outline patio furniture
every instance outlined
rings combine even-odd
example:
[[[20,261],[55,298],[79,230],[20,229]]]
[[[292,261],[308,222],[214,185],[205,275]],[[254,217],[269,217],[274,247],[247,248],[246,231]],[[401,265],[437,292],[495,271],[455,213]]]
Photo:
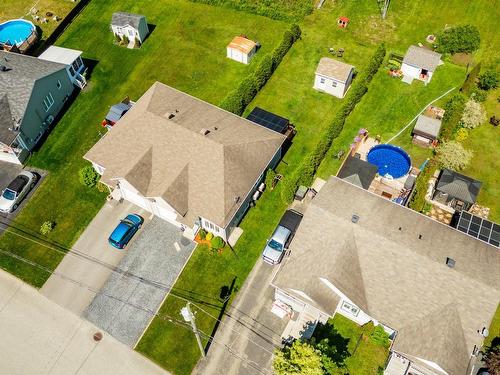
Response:
[[[337,57],[343,57],[344,49],[342,48],[340,48],[337,53]]]

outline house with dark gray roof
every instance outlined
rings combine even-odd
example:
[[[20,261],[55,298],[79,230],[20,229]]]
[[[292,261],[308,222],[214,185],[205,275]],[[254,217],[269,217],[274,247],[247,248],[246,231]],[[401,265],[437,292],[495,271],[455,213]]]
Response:
[[[447,205],[458,211],[464,210],[466,211],[470,209],[472,205],[476,202],[482,183],[479,181],[449,169],[444,168],[441,172],[437,181],[433,198],[436,201]]]
[[[75,87],[71,78],[68,73],[66,64],[0,50],[0,160],[19,164],[23,162],[62,109],[66,101],[72,93]]]
[[[435,70],[441,62],[441,54],[435,52],[425,48],[412,45],[409,48],[403,59],[402,65],[401,69],[403,73],[403,81],[410,83],[414,79],[422,81],[426,84],[430,82]]]
[[[146,18],[144,15],[122,12],[115,12],[112,16],[111,25],[111,29],[115,36],[122,38],[126,36],[130,42],[130,45],[134,45],[136,39],[142,44],[149,33],[149,29]]]
[[[185,234],[192,237],[200,227],[227,240],[231,232],[235,228],[250,205],[267,169],[274,168],[281,156],[281,148],[286,136],[228,112],[156,81],[145,93],[87,153],[84,158],[91,161],[97,172],[102,175],[101,181],[119,194],[123,198],[149,211],[155,215],[183,229]]]
[[[500,300],[500,253],[497,248],[428,217],[376,195],[336,177],[331,177],[308,206],[286,256],[272,282],[275,292],[275,300],[293,309],[288,325],[302,325],[296,328],[284,332],[298,332],[300,337],[307,327],[313,326],[336,314],[340,314],[361,325],[371,321],[382,326],[392,339],[391,353],[384,374],[392,375],[425,374],[449,375],[466,374],[471,357],[477,354],[484,338],[482,334],[490,324]]]
[[[368,190],[376,175],[378,171],[378,167],[377,166],[359,158],[348,155],[345,161],[342,165],[337,175],[338,177],[347,181],[364,189]]]

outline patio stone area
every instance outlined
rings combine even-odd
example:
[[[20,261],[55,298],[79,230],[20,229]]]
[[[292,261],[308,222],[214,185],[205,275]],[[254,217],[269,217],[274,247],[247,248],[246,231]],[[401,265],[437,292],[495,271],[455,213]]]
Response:
[[[425,214],[435,220],[448,225],[450,224],[453,215],[452,213],[434,205],[433,205],[430,211]]]

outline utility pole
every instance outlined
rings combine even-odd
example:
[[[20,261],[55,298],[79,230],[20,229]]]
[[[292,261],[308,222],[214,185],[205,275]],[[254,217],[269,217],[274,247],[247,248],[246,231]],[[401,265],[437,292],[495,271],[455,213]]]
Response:
[[[181,309],[181,314],[186,322],[190,322],[193,332],[194,333],[201,353],[203,357],[206,357],[205,353],[201,340],[199,333],[197,329],[195,321],[195,317],[190,308],[190,302],[187,302],[187,305]]]

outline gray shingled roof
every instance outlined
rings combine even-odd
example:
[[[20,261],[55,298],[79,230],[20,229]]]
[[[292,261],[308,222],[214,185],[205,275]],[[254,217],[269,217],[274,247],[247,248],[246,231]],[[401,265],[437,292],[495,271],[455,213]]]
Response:
[[[300,226],[290,246],[290,256],[285,259],[273,282],[278,287],[288,292],[292,289],[306,293],[312,300],[307,302],[330,314],[334,313],[338,297],[334,292],[316,288],[319,280],[326,279],[369,315],[397,331],[394,348],[407,355],[435,362],[450,374],[464,374],[474,345],[481,346],[481,337],[476,331],[489,326],[500,298],[500,252],[494,247],[429,218],[335,177],[331,177],[307,208]],[[456,260],[454,268],[446,266],[446,257]],[[353,213],[360,217],[356,224],[351,221]]]
[[[184,223],[191,226],[200,215],[224,228],[241,205],[260,175],[264,172],[272,158],[280,148],[285,139],[283,135],[216,107],[163,84],[157,81],[98,143],[84,157],[106,168],[101,180],[114,187],[117,179],[123,178],[146,197],[163,197],[181,216]]]
[[[369,188],[378,171],[378,167],[375,165],[363,160],[353,157],[349,155],[339,172],[337,176],[347,181],[365,189]]]
[[[441,120],[435,119],[429,117],[421,114],[418,118],[413,130],[413,133],[420,135],[426,136],[433,139],[437,139],[440,131],[441,125]]]
[[[354,66],[347,64],[343,62],[326,57],[321,58],[316,70],[316,74],[318,74],[330,78],[334,79],[340,82],[344,82],[345,83],[348,79],[351,72],[354,68]]]
[[[66,68],[63,64],[41,60],[34,57],[5,51],[0,51],[0,64],[8,68],[4,71],[0,70],[0,141],[4,143],[9,144],[14,138],[16,134],[9,130],[13,126],[16,121],[22,119],[31,95],[34,84],[39,79]]]
[[[145,20],[145,16],[143,15],[136,14],[123,12],[115,12],[114,14],[113,12],[111,24],[117,26],[125,26],[129,25],[135,28],[136,29],[138,29],[140,21],[144,18]]]
[[[405,56],[404,55],[403,63],[409,65],[423,69],[433,72],[439,64],[441,56],[441,54],[432,51],[422,47],[412,46],[409,47],[409,48]]]
[[[453,197],[465,202],[472,204],[476,202],[482,184],[481,182],[459,173],[448,169],[443,169],[437,183],[436,190],[447,194],[451,197]]]

